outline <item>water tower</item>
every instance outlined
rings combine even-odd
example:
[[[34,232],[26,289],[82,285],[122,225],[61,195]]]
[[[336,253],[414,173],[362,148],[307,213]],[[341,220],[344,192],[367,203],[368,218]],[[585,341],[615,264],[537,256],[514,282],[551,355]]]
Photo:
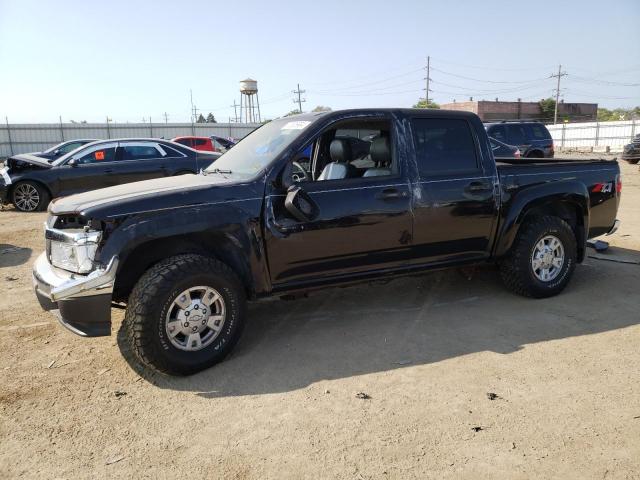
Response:
[[[261,122],[258,95],[257,81],[250,78],[241,81],[240,84],[241,99],[240,106],[240,116],[239,118],[240,122],[249,123],[257,123]]]

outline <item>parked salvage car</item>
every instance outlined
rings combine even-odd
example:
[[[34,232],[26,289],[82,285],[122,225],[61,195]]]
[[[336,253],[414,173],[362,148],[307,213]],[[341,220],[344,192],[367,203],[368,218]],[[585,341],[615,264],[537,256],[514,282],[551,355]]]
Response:
[[[53,146],[41,152],[34,152],[30,154],[46,159],[50,162],[87,144],[97,141],[97,139],[77,139],[63,142]]]
[[[522,157],[529,158],[554,158],[554,145],[552,137],[548,130],[542,123],[533,121],[517,121],[504,121],[497,123],[486,123],[485,127],[489,136],[502,142],[519,147]]]
[[[518,159],[521,158],[521,153],[518,147],[504,143],[491,137],[489,137],[490,144],[493,152],[493,154],[496,159],[509,158],[514,158]]]
[[[172,141],[199,151],[214,152],[216,151],[212,139],[208,137],[182,136],[173,138]]]
[[[497,262],[506,287],[519,295],[540,298],[559,294],[567,285],[577,264],[585,258],[586,240],[618,229],[616,216],[621,194],[620,170],[616,161],[570,161],[504,160],[497,164],[481,120],[469,111],[362,109],[307,114],[275,120],[252,132],[201,174],[152,180],[70,196],[52,202],[45,232],[46,248],[32,267],[35,292],[44,310],[58,309],[62,324],[82,336],[111,335],[111,302],[126,306],[122,335],[142,365],[170,374],[191,374],[219,362],[233,350],[247,319],[246,302],[272,296],[296,296],[310,290],[415,273],[428,269]],[[372,131],[365,159],[354,156],[347,132]],[[310,145],[312,154],[306,167],[295,161]]]
[[[198,152],[171,142],[155,139],[114,139],[93,142],[71,152],[50,163],[44,159],[30,154],[20,154],[9,157],[0,173],[0,202],[12,203],[19,211],[38,211],[45,210],[51,198],[147,179],[193,173],[207,167],[221,155],[217,153]]]
[[[623,148],[622,159],[632,164],[637,164],[640,160],[640,134],[636,135],[631,143],[624,146]]]
[[[237,142],[237,141],[231,139],[218,136],[210,136],[214,147],[216,151],[223,153],[233,147]]]

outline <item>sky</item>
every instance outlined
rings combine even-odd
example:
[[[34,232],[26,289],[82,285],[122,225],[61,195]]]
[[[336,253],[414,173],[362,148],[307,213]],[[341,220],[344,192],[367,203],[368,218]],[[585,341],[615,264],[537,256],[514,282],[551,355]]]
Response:
[[[240,102],[239,81],[248,77],[258,80],[262,118],[276,118],[296,108],[293,91],[301,84],[304,112],[320,105],[334,109],[365,107],[410,107],[424,96],[427,56],[430,56],[430,97],[439,103],[485,99],[536,101],[551,96],[557,80],[550,78],[562,64],[561,95],[565,102],[596,102],[607,108],[640,106],[640,0],[524,1],[407,0],[239,1],[142,1],[0,0],[0,118],[12,122],[103,121],[107,116],[117,122],[165,121],[165,112],[169,122],[189,121],[191,112],[190,89],[198,112],[211,113],[222,123],[234,117],[233,101]]]

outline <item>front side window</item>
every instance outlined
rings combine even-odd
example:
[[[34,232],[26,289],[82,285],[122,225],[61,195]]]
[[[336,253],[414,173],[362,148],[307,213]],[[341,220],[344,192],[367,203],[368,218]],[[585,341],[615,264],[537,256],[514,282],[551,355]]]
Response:
[[[112,147],[102,148],[96,147],[92,148],[89,152],[85,153],[80,153],[80,157],[76,157],[78,164],[85,164],[100,163],[111,162],[115,160],[115,154],[116,150],[115,146],[110,146]]]
[[[418,167],[421,176],[427,177],[440,174],[470,172],[479,170],[476,153],[476,148],[470,127],[466,120],[458,119],[425,119],[415,118],[413,124],[414,142]]]
[[[81,142],[72,142],[58,149],[60,154],[65,154],[70,152],[78,148],[84,144]]]
[[[294,182],[311,181],[344,180],[351,181],[355,179],[390,176],[397,172],[397,167],[393,160],[390,121],[372,120],[366,121],[358,120],[341,122],[339,127],[330,127],[304,147],[293,157],[293,178]]]
[[[207,141],[204,139],[196,138],[198,139],[194,139],[195,146],[202,146],[206,145]]]

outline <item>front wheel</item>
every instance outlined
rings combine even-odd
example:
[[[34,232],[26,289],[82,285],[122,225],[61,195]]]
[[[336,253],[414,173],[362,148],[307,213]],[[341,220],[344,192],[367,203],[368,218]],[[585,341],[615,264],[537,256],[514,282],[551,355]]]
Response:
[[[521,227],[520,231],[509,254],[499,264],[502,278],[506,286],[515,293],[525,296],[536,298],[543,298],[557,295],[566,287],[574,271],[577,257],[577,243],[574,233],[569,225],[560,218],[549,216],[533,218]]]
[[[19,211],[27,212],[42,211],[47,208],[50,198],[49,194],[46,189],[39,184],[34,182],[27,181],[23,182],[20,182],[15,185],[12,192],[12,202]]]
[[[230,353],[240,337],[246,314],[246,300],[243,286],[233,271],[223,263],[211,258],[193,254],[186,254],[168,258],[148,270],[138,281],[129,298],[124,322],[125,334],[132,351],[142,364],[171,375],[189,375],[210,367],[221,361]]]

